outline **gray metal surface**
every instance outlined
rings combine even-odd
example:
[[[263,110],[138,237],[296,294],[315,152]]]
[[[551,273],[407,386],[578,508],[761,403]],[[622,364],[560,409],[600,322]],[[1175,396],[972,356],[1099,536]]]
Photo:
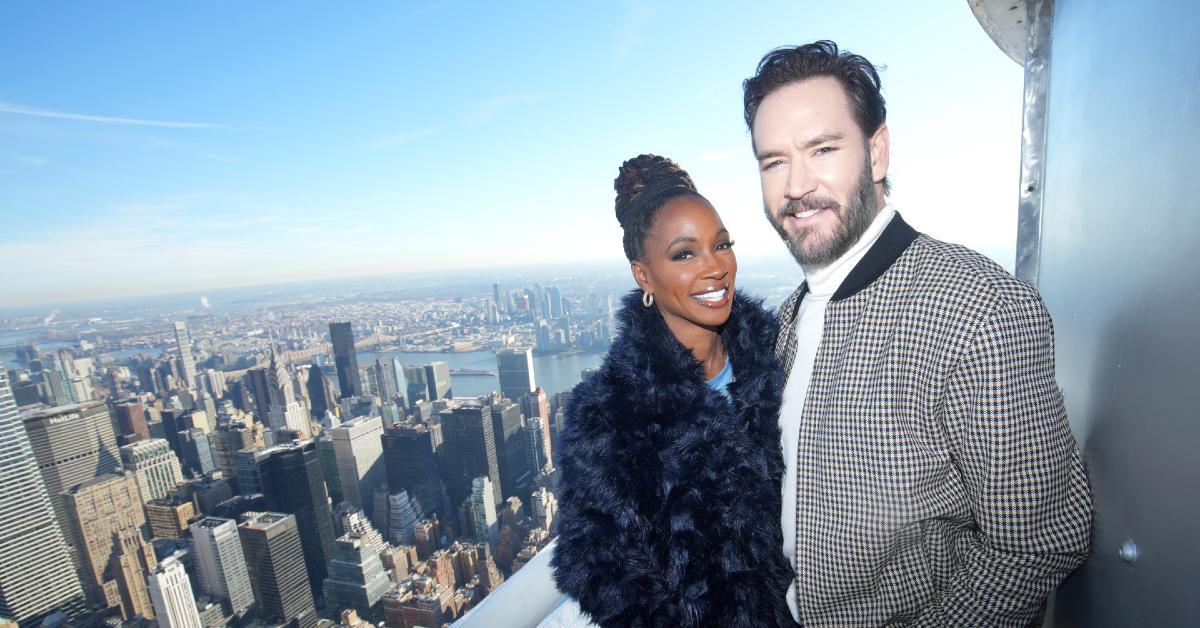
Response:
[[[1027,13],[1026,0],[967,0],[973,13],[985,31],[1003,52],[1019,64],[1023,64],[1025,57],[1026,28],[1025,23]]]
[[[1040,260],[1045,155],[1047,90],[1049,86],[1052,20],[1052,0],[1029,0],[1022,8],[1026,9],[1024,104],[1023,111],[1021,168],[1015,265],[1015,275],[1037,286]]]
[[[1039,287],[1056,322],[1058,373],[1075,433],[1084,452],[1095,497],[1095,530],[1090,561],[1060,589],[1054,614],[1055,626],[1180,626],[1200,623],[1200,544],[1195,536],[1200,524],[1200,332],[1197,321],[1200,304],[1200,205],[1193,176],[1200,159],[1200,40],[1193,31],[1200,22],[1200,3],[1171,1],[1061,0],[1055,3],[1052,39],[1054,70],[1049,83]]]

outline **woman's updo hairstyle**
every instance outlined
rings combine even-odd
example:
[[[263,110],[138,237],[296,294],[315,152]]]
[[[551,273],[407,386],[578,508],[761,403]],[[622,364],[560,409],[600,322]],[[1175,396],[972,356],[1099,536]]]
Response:
[[[614,183],[616,193],[615,214],[623,230],[623,247],[629,261],[641,259],[643,255],[643,243],[658,210],[670,200],[681,195],[700,196],[690,176],[674,162],[662,156],[643,154],[624,162]]]

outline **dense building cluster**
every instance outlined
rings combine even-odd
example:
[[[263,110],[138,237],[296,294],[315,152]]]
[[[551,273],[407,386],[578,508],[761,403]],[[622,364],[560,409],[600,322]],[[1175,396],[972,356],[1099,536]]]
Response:
[[[316,339],[282,314],[250,350],[206,321],[207,337],[195,338],[187,321],[172,321],[163,333],[168,341],[160,356],[105,357],[81,339],[79,348],[46,352],[24,344],[0,375],[0,483],[0,614],[20,625],[271,626],[442,626],[465,614],[551,542],[556,526],[554,453],[568,393],[549,395],[537,384],[534,355],[607,346],[611,333],[611,296],[568,299],[555,287],[505,291],[498,283],[482,307],[464,309],[460,302],[451,322],[440,305],[425,307],[423,322],[414,327],[378,322],[359,338],[360,322],[327,320],[325,338]],[[483,396],[455,397],[447,362],[410,365],[384,357],[359,365],[359,350],[384,343],[405,347],[462,343],[495,349],[499,390]]]

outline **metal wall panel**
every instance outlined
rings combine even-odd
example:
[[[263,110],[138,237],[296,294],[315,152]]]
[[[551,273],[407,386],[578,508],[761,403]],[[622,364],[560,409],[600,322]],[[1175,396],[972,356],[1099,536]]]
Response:
[[[1095,530],[1091,559],[1060,590],[1053,618],[1056,626],[1179,626],[1200,622],[1200,544],[1196,539],[1200,524],[1200,310],[1200,209],[1196,172],[1200,165],[1200,40],[1194,31],[1200,22],[1200,3],[1171,1],[1057,0],[1054,7],[1042,224],[1039,287],[1056,321],[1058,372],[1073,426],[1087,462],[1095,499]]]

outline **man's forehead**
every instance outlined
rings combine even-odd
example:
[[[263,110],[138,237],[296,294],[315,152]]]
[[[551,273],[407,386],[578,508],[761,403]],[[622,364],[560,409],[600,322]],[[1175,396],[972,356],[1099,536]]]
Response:
[[[830,77],[819,77],[789,84],[773,92],[763,99],[756,113],[752,133],[757,144],[770,141],[773,137],[765,137],[761,131],[768,131],[771,136],[786,130],[791,134],[802,131],[810,135],[845,133],[847,126],[855,124],[848,97],[838,80]]]

